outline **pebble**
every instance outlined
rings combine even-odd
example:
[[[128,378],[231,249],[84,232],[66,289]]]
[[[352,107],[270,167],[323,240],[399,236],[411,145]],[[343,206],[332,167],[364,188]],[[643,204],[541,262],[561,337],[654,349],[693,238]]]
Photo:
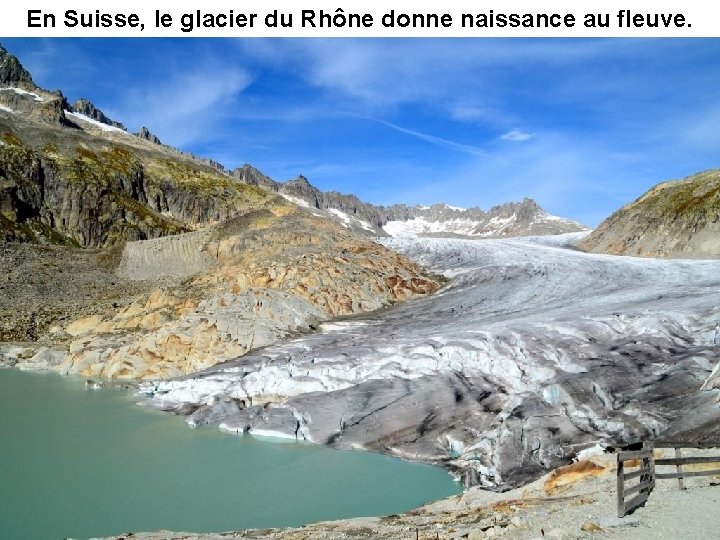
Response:
[[[589,522],[582,523],[584,524],[580,527],[583,532],[597,532],[602,530],[602,527],[596,523],[592,521],[587,521]]]

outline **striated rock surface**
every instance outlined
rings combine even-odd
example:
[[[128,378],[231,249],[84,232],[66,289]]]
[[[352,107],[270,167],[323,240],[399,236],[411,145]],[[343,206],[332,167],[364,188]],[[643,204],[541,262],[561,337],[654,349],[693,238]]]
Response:
[[[619,210],[604,222],[587,238],[579,244],[580,248],[589,252],[649,257],[684,258],[720,258],[720,169],[706,171],[680,180],[659,184],[632,203]]]
[[[650,261],[585,254],[568,248],[578,238],[577,234],[559,238],[511,239],[482,242],[436,239],[392,239],[385,243],[452,279],[438,294],[362,317],[321,325],[321,333],[262,349],[186,378],[141,386],[149,405],[188,415],[189,423],[211,422],[230,432],[273,434],[299,438],[344,449],[360,448],[441,465],[470,485],[503,490],[526,483],[551,469],[568,463],[581,452],[599,443],[611,446],[666,435],[678,440],[720,444],[717,417],[718,389],[699,390],[717,362],[715,348],[709,343],[716,320],[720,320],[720,263],[712,261]],[[225,407],[233,400],[242,407]]]
[[[228,219],[250,210],[288,204],[265,190],[236,181],[214,162],[201,160],[160,144],[147,130],[138,137],[128,134],[122,125],[110,119],[87,99],[80,99],[71,108],[60,92],[49,92],[37,87],[16,58],[0,49],[0,67],[5,86],[0,86],[0,240],[35,242],[92,247],[120,245],[129,240],[141,240],[185,232]]]
[[[61,128],[58,133],[41,125],[0,115],[0,195],[2,235],[8,239],[70,244],[85,247],[107,247],[133,240],[147,239],[190,231],[196,228],[229,219],[249,210],[288,204],[261,189],[240,183],[213,168],[188,158],[184,158],[128,134],[98,131]]]
[[[21,64],[15,56],[9,54],[5,48],[0,45],[0,85],[5,86],[25,86],[33,88],[35,85],[30,74]]]

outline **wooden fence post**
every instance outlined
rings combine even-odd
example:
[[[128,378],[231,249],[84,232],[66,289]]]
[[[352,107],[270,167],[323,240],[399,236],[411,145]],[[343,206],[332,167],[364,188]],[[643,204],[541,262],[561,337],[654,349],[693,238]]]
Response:
[[[618,454],[617,471],[617,507],[618,517],[620,518],[624,517],[625,513],[624,498],[624,462],[620,458],[620,454]]]
[[[683,470],[683,466],[677,463],[676,468],[678,476],[679,487],[682,491],[686,489],[684,481]],[[682,452],[680,448],[675,448],[675,458],[682,458]]]
[[[646,503],[655,485],[655,477],[653,447],[652,442],[644,442],[641,450],[621,450],[617,457],[617,493],[618,517],[622,518]],[[625,461],[631,462],[635,460],[641,461],[639,467],[631,464],[632,472],[626,472]],[[628,487],[626,481],[638,478],[638,482]]]

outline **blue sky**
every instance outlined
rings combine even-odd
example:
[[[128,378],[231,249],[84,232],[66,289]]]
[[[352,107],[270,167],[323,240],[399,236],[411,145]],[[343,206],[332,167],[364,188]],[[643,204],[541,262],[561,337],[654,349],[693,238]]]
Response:
[[[303,174],[321,189],[351,192],[374,204],[446,202],[453,205],[487,207],[532,196],[551,213],[576,219],[593,226],[658,182],[720,166],[720,40],[522,39],[424,39],[360,40],[186,39],[11,39],[2,42],[30,70],[39,86],[62,90],[71,101],[84,96],[134,132],[144,124],[164,142],[215,159],[231,168],[248,162],[279,181]]]

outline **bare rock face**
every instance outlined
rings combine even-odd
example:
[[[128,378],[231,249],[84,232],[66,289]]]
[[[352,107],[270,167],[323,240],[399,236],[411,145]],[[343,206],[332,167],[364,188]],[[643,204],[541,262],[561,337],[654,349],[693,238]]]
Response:
[[[101,123],[124,130],[126,130],[125,126],[121,123],[108,118],[100,109],[96,108],[92,102],[84,98],[79,99],[70,107],[71,111],[85,116]]]
[[[231,218],[253,208],[270,208],[277,204],[274,196],[258,188],[237,182],[218,170],[192,159],[177,155],[160,146],[155,153],[137,150],[132,144],[140,144],[136,137],[121,132],[118,139],[106,139],[75,129],[62,128],[62,139],[37,123],[23,130],[14,119],[0,118],[0,202],[4,210],[4,238],[70,244],[85,247],[109,247],[130,240],[140,240],[180,233]]]
[[[19,82],[16,86],[0,87],[0,110],[8,111],[17,114],[21,114],[27,117],[52,125],[64,125],[68,124],[65,114],[66,102],[61,93],[52,93],[36,88],[30,83]]]
[[[604,222],[588,237],[579,244],[580,248],[589,252],[648,257],[683,258],[720,258],[720,169],[700,173],[681,180],[662,183],[656,186],[632,203],[619,210]]]
[[[61,278],[62,267],[48,273],[50,253],[8,245],[2,267],[11,268],[24,251],[32,254],[29,270],[59,286],[58,294],[38,294],[31,304],[20,294],[11,295],[10,304],[0,303],[0,336],[43,341],[58,348],[49,356],[10,353],[8,362],[36,366],[52,356],[52,369],[113,378],[164,378],[194,372],[295,334],[312,331],[321,320],[380,308],[394,302],[435,291],[440,283],[422,275],[417,265],[383,247],[345,232],[337,222],[324,220],[265,190],[258,182],[242,182],[226,173],[220,163],[202,160],[162,144],[146,128],[135,137],[84,98],[69,107],[61,94],[38,89],[16,59],[2,51],[3,75],[10,86],[0,88],[0,240],[10,243],[20,242],[102,250],[92,261],[99,266],[116,266],[117,272],[108,279],[107,268],[88,268],[87,274],[103,277],[127,293],[120,302],[108,286],[94,286],[89,301],[67,310],[62,300],[79,293],[88,280]],[[23,284],[21,275],[14,271],[0,285],[18,290]],[[129,291],[128,282],[138,282],[137,290]],[[67,351],[59,369],[57,358]],[[105,265],[99,262],[103,257],[113,261]],[[37,304],[45,305],[39,318]]]
[[[0,46],[0,110],[22,114],[28,117],[48,124],[63,125],[67,123],[64,112],[67,107],[65,99],[60,91],[50,92],[37,87],[30,74],[22,65],[16,57],[8,53],[6,49]]]
[[[128,241],[155,238],[184,232],[229,219],[250,209],[271,207],[275,197],[261,189],[236,181],[215,162],[202,160],[163,145],[145,129],[144,137],[136,137],[126,132],[121,124],[110,119],[87,99],[80,99],[71,107],[60,92],[49,92],[35,86],[30,76],[17,59],[2,49],[0,53],[0,68],[4,83],[0,83],[0,203],[2,207],[0,240],[66,244],[84,247],[111,247]]]
[[[194,372],[245,354],[252,349],[269,345],[294,334],[309,332],[331,317],[372,311],[395,302],[434,292],[439,286],[437,281],[423,276],[416,265],[383,247],[338,231],[335,226],[310,217],[287,206],[283,213],[254,212],[204,231],[143,242],[133,242],[126,246],[119,268],[119,274],[127,279],[187,278],[181,286],[164,286],[108,318],[75,321],[65,329],[73,337],[68,355],[60,370],[94,377],[160,379]]]
[[[135,135],[140,138],[146,140],[158,145],[162,145],[161,140],[155,135],[149,131],[147,127],[143,126],[140,131]]]
[[[9,54],[6,49],[0,45],[0,86],[16,86],[21,85],[24,87],[36,87],[30,74],[21,64],[15,56]]]

